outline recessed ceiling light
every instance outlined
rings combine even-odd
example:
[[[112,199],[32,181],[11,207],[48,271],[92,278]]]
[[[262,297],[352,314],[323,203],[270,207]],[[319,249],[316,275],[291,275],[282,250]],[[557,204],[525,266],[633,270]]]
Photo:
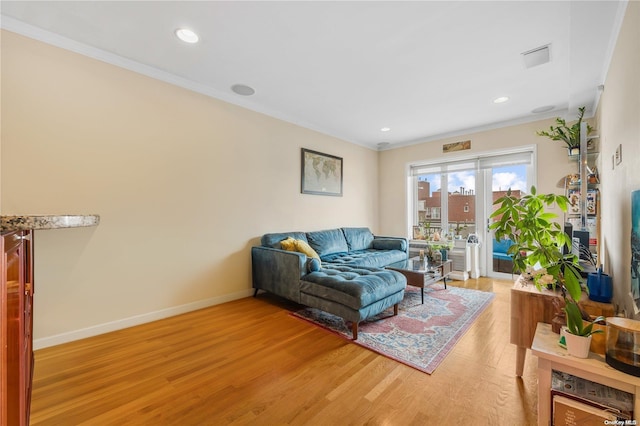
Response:
[[[532,110],[532,113],[542,113],[550,111],[554,109],[556,107],[552,105],[547,105],[549,106],[544,106],[536,108]]]
[[[187,43],[196,43],[200,40],[199,39],[198,35],[194,32],[192,30],[184,28],[180,28],[175,31],[176,36],[181,40]]]
[[[509,97],[503,96],[501,97],[499,97],[493,100],[493,102],[497,104],[507,102],[509,99]]]
[[[256,90],[249,86],[242,84],[236,84],[232,86],[231,85],[231,90],[235,93],[244,96],[250,96],[254,94]]]
[[[380,130],[380,131],[385,132],[387,132],[391,130],[389,127],[382,127]]]

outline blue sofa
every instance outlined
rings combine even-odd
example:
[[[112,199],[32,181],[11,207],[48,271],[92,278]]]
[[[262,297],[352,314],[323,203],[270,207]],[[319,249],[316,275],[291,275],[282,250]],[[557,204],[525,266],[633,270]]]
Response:
[[[368,228],[338,228],[313,232],[290,232],[265,234],[261,240],[261,246],[252,247],[252,278],[255,297],[260,289],[296,302],[339,316],[352,323],[353,340],[357,339],[358,323],[393,306],[397,315],[397,305],[403,298],[407,280],[402,274],[383,268],[389,264],[404,260],[408,257],[408,241],[403,238],[374,236]],[[311,258],[302,252],[284,250],[282,242],[289,237],[307,244],[316,252],[319,259]]]

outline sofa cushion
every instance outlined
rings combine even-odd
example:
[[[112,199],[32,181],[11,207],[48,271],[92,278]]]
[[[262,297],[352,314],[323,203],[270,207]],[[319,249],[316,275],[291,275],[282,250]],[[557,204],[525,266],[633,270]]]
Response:
[[[285,233],[274,233],[264,234],[261,240],[261,245],[267,247],[282,249],[280,242],[289,237],[307,242],[306,234],[303,232],[289,232]]]
[[[308,274],[301,279],[300,286],[300,292],[324,299],[333,301],[357,310],[403,290],[406,288],[406,278],[401,274],[390,270],[375,268],[343,266],[326,267],[319,271]]]
[[[494,238],[493,241],[493,248],[494,252],[499,252],[506,253],[510,247],[510,246],[514,244],[512,240],[505,238],[498,240]]]
[[[308,272],[316,272],[320,270],[321,268],[321,263],[319,259],[315,258],[309,258],[307,262],[307,268]]]
[[[371,248],[371,244],[374,239],[372,232],[367,227],[363,227],[359,228],[342,228],[348,247],[349,251],[363,250]]]
[[[398,250],[406,252],[407,250],[407,242],[405,239],[393,238],[377,238],[372,241],[372,248],[380,250]]]
[[[507,260],[512,260],[513,258],[509,255],[503,253],[499,253],[493,253],[493,257],[494,259]]]
[[[306,255],[311,258],[314,258],[320,260],[320,257],[318,253],[306,242],[302,240],[295,240],[295,251],[297,251]]]
[[[316,270],[320,269],[320,257],[307,242],[300,240],[295,239],[289,236],[288,238],[280,242],[282,249],[289,251],[294,251],[305,254],[308,257],[317,261],[318,266]]]
[[[337,253],[343,253],[349,251],[347,243],[343,233],[341,229],[333,229],[327,230],[306,233],[307,238],[306,238],[312,248],[319,254],[321,258],[326,255]]]
[[[328,264],[335,265],[361,266],[368,267],[374,267],[381,268],[393,263],[406,260],[408,254],[404,251],[396,250],[384,250],[368,249],[344,253],[338,253],[321,257],[321,259],[327,267]]]
[[[505,260],[512,260],[511,255],[507,254],[509,248],[514,244],[512,240],[508,239],[502,239],[499,241],[494,238],[493,241],[493,258]]]

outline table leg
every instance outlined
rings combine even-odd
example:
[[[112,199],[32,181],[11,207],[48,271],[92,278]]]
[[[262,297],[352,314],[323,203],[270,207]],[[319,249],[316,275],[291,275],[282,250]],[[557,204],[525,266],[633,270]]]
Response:
[[[640,411],[640,386],[636,386],[635,388],[634,399],[634,413],[639,413]],[[636,417],[637,419],[637,414]]]
[[[447,289],[447,277],[445,276],[444,278],[443,276],[444,288]]]
[[[422,287],[421,290],[421,301],[423,305],[424,303],[424,287]]]
[[[552,423],[551,420],[551,361],[539,358],[538,363],[538,426],[547,426]]]
[[[523,373],[525,359],[526,353],[527,348],[525,347],[516,346],[517,350],[516,359],[516,376],[521,377]]]

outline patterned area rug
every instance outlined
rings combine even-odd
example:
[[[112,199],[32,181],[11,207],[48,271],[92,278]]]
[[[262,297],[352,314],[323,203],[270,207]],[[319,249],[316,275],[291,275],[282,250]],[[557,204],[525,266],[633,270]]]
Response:
[[[433,372],[473,322],[486,308],[494,298],[494,294],[480,291],[449,286],[445,290],[443,285],[437,284],[425,288],[425,302],[421,305],[420,288],[408,286],[403,301],[399,304],[399,316],[392,316],[392,308],[359,324],[358,338],[355,343],[429,374]],[[351,324],[338,317],[313,308],[306,308],[291,314],[351,340]]]

